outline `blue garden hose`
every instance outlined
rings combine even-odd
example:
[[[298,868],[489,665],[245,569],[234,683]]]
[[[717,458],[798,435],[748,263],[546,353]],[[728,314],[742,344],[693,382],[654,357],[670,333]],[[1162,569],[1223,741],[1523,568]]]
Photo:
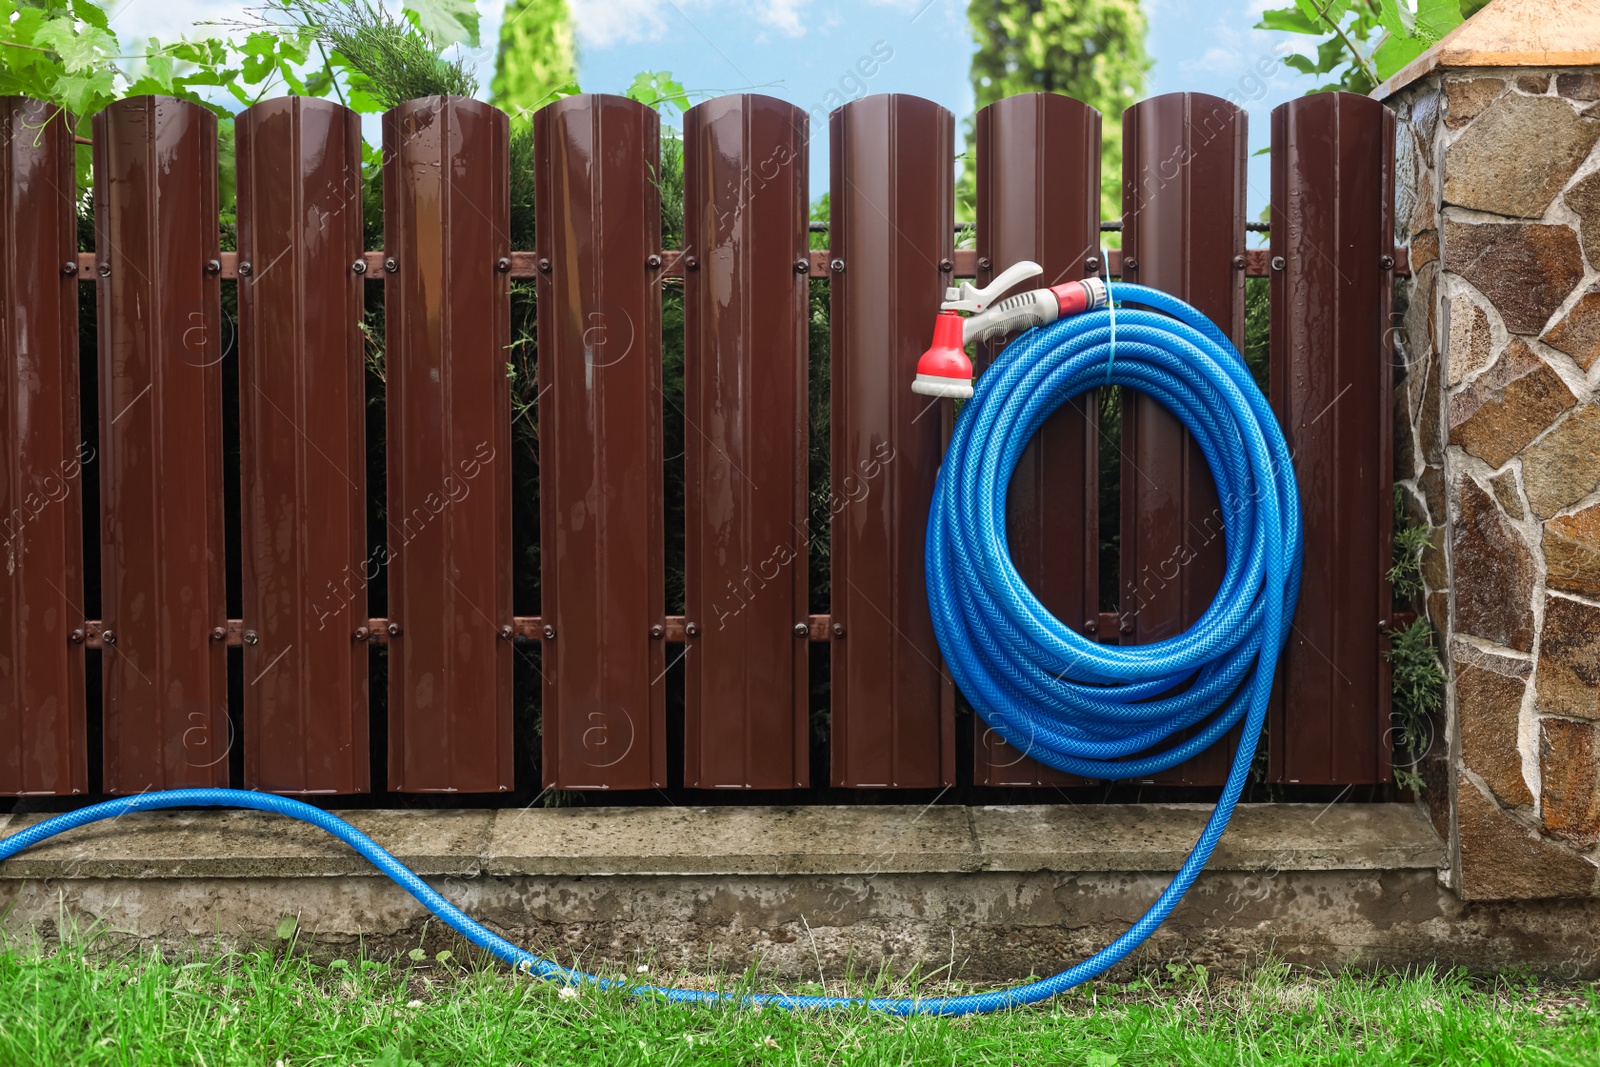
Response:
[[[1110,311],[1093,311],[1030,331],[1014,341],[983,376],[961,413],[939,478],[927,532],[927,587],[938,639],[956,682],[981,715],[1004,739],[1050,766],[1091,777],[1118,778],[1154,773],[1195,755],[1243,719],[1244,727],[1221,798],[1192,852],[1148,912],[1115,941],[1079,964],[1048,978],[990,993],[934,998],[863,998],[741,994],[658,987],[571,970],[520,948],[473,920],[359,830],[332,814],[293,798],[216,788],[177,789],[112,800],[57,816],[0,840],[0,862],[63,832],[129,812],[184,807],[247,808],[296,818],[347,843],[458,934],[519,970],[568,985],[582,983],[672,1002],[815,1009],[859,1006],[900,1015],[981,1013],[1041,1001],[1104,972],[1144,941],[1176,906],[1208,860],[1243,789],[1264,720],[1276,662],[1287,635],[1300,580],[1301,538],[1298,501],[1285,441],[1269,408],[1232,345],[1206,318],[1179,300],[1142,286],[1122,285],[1116,296],[1164,314],[1125,308],[1117,312],[1114,360]],[[1018,577],[1005,543],[1005,491],[1020,453],[1046,416],[1072,397],[1103,384],[1131,386],[1155,397],[1181,419],[1204,451],[1223,501],[1227,567],[1216,601],[1188,632],[1153,644],[1128,647],[1096,645],[1051,616]],[[1153,756],[1135,755],[1204,720],[1198,734]],[[1160,695],[1188,682],[1177,696]]]

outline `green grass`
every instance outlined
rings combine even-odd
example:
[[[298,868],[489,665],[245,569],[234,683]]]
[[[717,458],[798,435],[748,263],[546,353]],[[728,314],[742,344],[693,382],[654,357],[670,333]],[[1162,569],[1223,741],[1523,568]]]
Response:
[[[1170,966],[1160,975],[1125,984],[1100,982],[1040,1008],[962,1019],[892,1019],[856,1011],[810,1014],[645,1004],[586,988],[568,991],[491,966],[474,967],[414,951],[397,962],[338,960],[324,966],[282,951],[166,959],[148,950],[120,955],[94,944],[50,953],[0,948],[0,1062],[8,1064],[373,1064],[408,1067],[413,1064],[961,1064],[1197,1065],[1202,1064],[1600,1064],[1600,994],[1595,985],[1542,985],[1530,979],[1477,981],[1453,974],[1312,976],[1273,964],[1240,979],[1208,976],[1203,968]],[[908,992],[915,982],[853,982],[851,991]],[[930,996],[952,990],[943,980],[922,980],[919,991]]]

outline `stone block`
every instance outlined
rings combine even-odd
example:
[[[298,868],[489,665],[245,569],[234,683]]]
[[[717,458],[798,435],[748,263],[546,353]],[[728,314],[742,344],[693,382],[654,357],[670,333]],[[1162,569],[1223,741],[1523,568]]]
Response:
[[[1456,630],[1515,650],[1531,651],[1534,630],[1531,599],[1535,577],[1534,564],[1526,544],[1490,496],[1472,477],[1463,475],[1457,482],[1460,515],[1452,530],[1452,569]]]
[[[1558,516],[1547,521],[1542,529],[1542,546],[1546,567],[1548,588],[1600,600],[1600,505],[1592,505],[1570,515]]]
[[[1513,519],[1521,520],[1527,518],[1527,512],[1523,504],[1517,485],[1515,471],[1508,469],[1491,478],[1490,485],[1496,499],[1504,512]]]
[[[1522,773],[1521,756],[1517,749],[1518,729],[1526,681],[1457,660],[1454,673],[1456,721],[1460,732],[1462,763],[1479,775],[1503,804],[1528,805],[1534,800]]]
[[[1600,719],[1600,607],[1557,595],[1546,595],[1539,660],[1535,678],[1537,706],[1542,713],[1579,718]]]
[[[1538,335],[1584,276],[1584,264],[1576,236],[1568,226],[1536,223],[1469,223],[1446,220],[1443,261],[1445,268],[1465,278],[1487,297],[1511,333]]]
[[[1458,385],[1489,364],[1492,353],[1492,333],[1487,314],[1474,300],[1465,296],[1455,296],[1450,299],[1448,306],[1448,322],[1447,345],[1445,356],[1448,370],[1448,383],[1451,387]]]
[[[1526,448],[1522,455],[1522,480],[1527,499],[1535,515],[1543,520],[1590,494],[1600,483],[1600,406],[1585,404],[1577,407],[1548,433]]]
[[[1596,172],[1575,183],[1563,195],[1564,202],[1579,217],[1582,249],[1591,267],[1600,269],[1600,172]]]
[[[1459,843],[1458,893],[1465,900],[1535,899],[1589,896],[1595,891],[1597,868],[1587,860],[1559,845],[1544,840],[1500,808],[1464,775],[1459,775],[1456,790],[1456,813]]]
[[[1542,338],[1545,343],[1569,356],[1586,372],[1600,355],[1600,292],[1591,291],[1585,294]]]
[[[1443,170],[1444,202],[1504,216],[1539,219],[1600,137],[1600,122],[1578,114],[1571,105],[1554,97],[1533,97],[1511,94],[1499,98],[1446,149]]]
[[[1576,398],[1559,376],[1520,339],[1513,339],[1496,362],[1450,401],[1450,442],[1488,463],[1492,468],[1500,468],[1576,403]]]
[[[1572,100],[1584,102],[1600,100],[1600,86],[1593,72],[1561,72],[1556,75],[1555,84],[1558,95]]]
[[[1418,487],[1427,508],[1430,522],[1434,525],[1444,526],[1447,516],[1447,506],[1442,466],[1430,464],[1418,479]]]
[[[1451,129],[1460,129],[1476,117],[1505,89],[1505,80],[1497,78],[1451,78],[1444,82],[1445,108],[1445,125]]]
[[[1548,717],[1540,721],[1541,809],[1544,828],[1551,833],[1585,847],[1593,845],[1600,837],[1600,745],[1595,724]]]

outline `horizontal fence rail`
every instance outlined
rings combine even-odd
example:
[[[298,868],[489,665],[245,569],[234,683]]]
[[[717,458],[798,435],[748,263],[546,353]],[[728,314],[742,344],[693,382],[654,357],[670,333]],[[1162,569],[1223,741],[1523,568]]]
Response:
[[[1123,220],[1098,220],[1100,114],[1071,98],[1035,93],[987,106],[975,118],[976,224],[954,223],[955,119],[929,100],[867,96],[830,115],[832,219],[809,221],[809,119],[788,103],[749,94],[706,101],[685,116],[682,243],[662,239],[660,119],[623,97],[570,96],[534,114],[534,249],[510,247],[512,164],[505,114],[465,98],[413,100],[384,117],[383,250],[364,249],[360,123],[345,107],[308,98],[265,101],[236,116],[237,251],[218,247],[216,118],[199,107],[158,96],[119,101],[94,119],[94,251],[77,251],[71,118],[17,97],[3,100],[13,126],[0,157],[0,347],[7,553],[0,603],[0,794],[62,795],[229,783],[293,794],[511,791],[532,748],[547,789],[880,789],[1083,785],[1002,743],[962,709],[934,642],[923,586],[922,531],[951,412],[908,389],[945,286],[1033,258],[1051,282],[1100,274],[1156,286],[1189,300],[1242,343],[1246,278],[1270,278],[1270,397],[1293,447],[1307,525],[1307,577],[1269,731],[1270,780],[1331,785],[1387,782],[1390,505],[1390,288],[1409,266],[1392,242],[1393,116],[1366,98],[1320,93],[1273,112],[1271,223],[1244,221],[1246,114],[1211,96],[1169,93],[1125,113]],[[1144,396],[1121,397],[1120,514],[1100,517],[1102,397],[1088,393],[1049,419],[1020,462],[1007,502],[1008,535],[1020,571],[1055,614],[1102,642],[1169,637],[1197,618],[1214,592],[1225,506],[1177,421]],[[536,453],[515,444],[508,362],[513,284],[532,282],[537,319]],[[95,426],[81,426],[78,283],[96,286]],[[663,291],[682,290],[682,399],[663,392]],[[537,471],[537,556],[521,555],[511,525],[519,473]],[[367,285],[383,285],[380,392],[368,386]],[[1155,783],[1214,785],[1228,762],[1222,745]],[[228,420],[237,417],[239,530],[225,528]],[[682,613],[669,612],[664,545],[683,545]],[[813,475],[812,409],[821,396],[831,475]],[[1118,589],[1101,589],[1105,524],[1120,531]],[[817,279],[826,279],[827,361],[813,359]],[[828,546],[830,604],[811,601],[816,540]],[[667,462],[684,470],[681,531],[662,488]],[[539,577],[531,614],[512,610],[523,566]],[[667,414],[682,419],[682,455],[664,454]],[[241,617],[227,611],[230,559],[242,577]],[[224,283],[237,295],[237,332],[222,320]],[[368,503],[375,478],[385,490],[376,527]],[[1270,248],[1245,248],[1246,234],[1267,230]],[[1102,233],[1121,229],[1122,249],[1101,249]],[[87,766],[97,724],[103,765]],[[99,560],[98,602],[84,567]]]

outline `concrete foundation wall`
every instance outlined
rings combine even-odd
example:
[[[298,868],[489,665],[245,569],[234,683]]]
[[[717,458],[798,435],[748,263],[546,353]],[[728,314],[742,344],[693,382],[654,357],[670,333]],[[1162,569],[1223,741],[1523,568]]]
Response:
[[[584,809],[507,812],[361,812],[350,818],[468,912],[518,944],[570,961],[630,968],[642,959],[672,970],[760,967],[775,978],[802,979],[888,965],[897,972],[953,966],[959,979],[992,983],[1053,972],[1106,944],[1137,920],[1166,884],[1210,813],[1203,805],[1101,807]],[[1439,964],[1486,970],[1522,966],[1569,978],[1600,976],[1600,902],[1461,903],[1440,881],[1445,849],[1420,808],[1400,805],[1264,805],[1241,808],[1207,871],[1171,918],[1133,961],[1187,960],[1232,970],[1267,956],[1326,967]],[[49,942],[94,928],[111,941],[142,941],[178,952],[195,943],[270,944],[283,916],[297,917],[299,945],[321,958],[446,945],[450,937],[407,895],[343,847],[306,827],[249,812],[137,814],[69,835],[0,865],[0,931]],[[2,835],[38,820],[28,815],[0,825]]]

